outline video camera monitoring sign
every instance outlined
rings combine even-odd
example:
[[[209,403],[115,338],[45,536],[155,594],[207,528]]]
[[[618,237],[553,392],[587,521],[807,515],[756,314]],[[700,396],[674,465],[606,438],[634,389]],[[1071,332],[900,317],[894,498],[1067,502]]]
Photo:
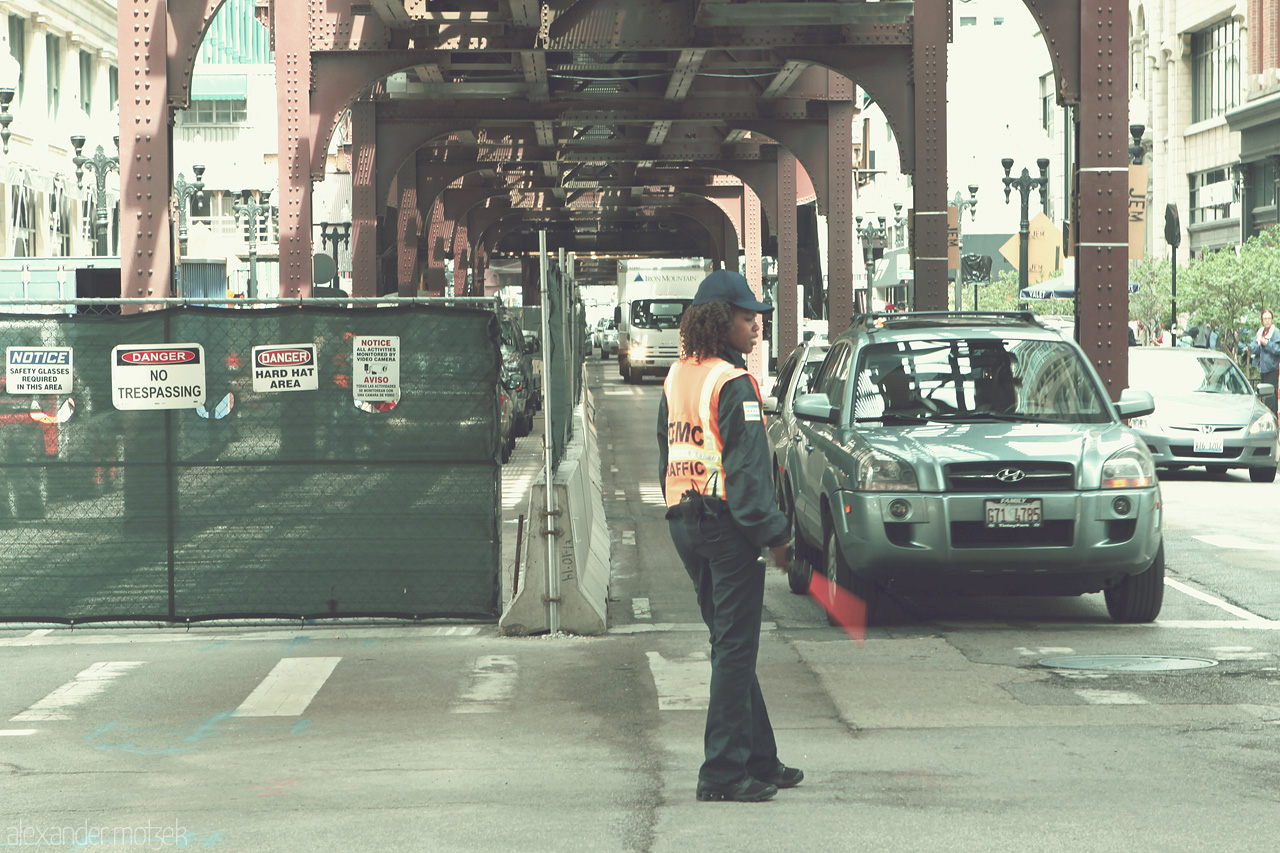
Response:
[[[393,402],[399,400],[400,336],[355,335],[353,339],[353,397],[356,402]]]
[[[73,351],[71,347],[29,347],[13,346],[6,349],[6,387],[9,394],[72,394]]]
[[[252,384],[254,392],[271,393],[294,391],[316,391],[319,387],[316,366],[316,348],[314,344],[278,344],[274,345],[255,346],[252,350],[253,368]]]
[[[206,378],[203,346],[195,343],[177,344],[119,345],[112,349],[112,399],[114,407],[121,410],[154,410],[196,408],[204,404]]]

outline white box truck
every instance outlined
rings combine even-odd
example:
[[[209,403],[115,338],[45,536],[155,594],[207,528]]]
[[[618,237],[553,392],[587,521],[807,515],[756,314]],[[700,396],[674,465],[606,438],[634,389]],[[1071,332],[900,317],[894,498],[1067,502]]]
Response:
[[[615,312],[618,329],[618,354],[620,374],[628,383],[637,383],[646,375],[664,375],[680,356],[679,323],[683,312],[690,304],[700,283],[710,272],[709,264],[686,260],[669,261],[653,260],[620,260],[618,270],[618,302]]]

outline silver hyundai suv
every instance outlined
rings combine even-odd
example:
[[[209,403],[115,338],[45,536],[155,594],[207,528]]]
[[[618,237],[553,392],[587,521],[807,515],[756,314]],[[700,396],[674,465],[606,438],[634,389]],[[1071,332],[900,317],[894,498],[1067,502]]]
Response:
[[[1154,410],[1150,393],[1126,390],[1115,405],[1077,343],[1026,313],[912,312],[864,315],[834,341],[807,394],[796,399],[797,430],[791,450],[798,557],[863,599],[873,622],[884,590],[938,594],[998,594],[1073,595],[1102,591],[1110,617],[1119,622],[1151,622],[1162,606],[1164,576],[1159,489],[1149,448],[1123,421]]]

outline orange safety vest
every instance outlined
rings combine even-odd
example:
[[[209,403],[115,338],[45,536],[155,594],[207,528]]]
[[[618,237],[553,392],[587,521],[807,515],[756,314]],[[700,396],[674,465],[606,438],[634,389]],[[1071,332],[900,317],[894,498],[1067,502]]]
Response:
[[[691,488],[707,496],[726,498],[725,477],[722,457],[723,443],[719,430],[719,395],[725,383],[740,376],[750,376],[758,400],[761,394],[754,376],[744,369],[735,367],[723,359],[712,357],[699,362],[683,358],[670,368],[664,383],[668,416],[668,458],[665,476],[665,499],[668,507],[676,506],[685,492]]]

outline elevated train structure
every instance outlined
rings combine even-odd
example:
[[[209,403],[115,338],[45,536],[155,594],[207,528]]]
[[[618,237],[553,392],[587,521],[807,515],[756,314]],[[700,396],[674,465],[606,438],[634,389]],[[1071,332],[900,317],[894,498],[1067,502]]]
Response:
[[[858,160],[852,132],[862,89],[880,105],[895,133],[904,171],[913,175],[911,242],[914,309],[947,308],[947,55],[953,17],[950,0],[543,0],[259,0],[258,19],[272,32],[278,91],[281,296],[307,296],[312,286],[312,184],[325,178],[326,153],[341,125],[350,123],[354,296],[443,294],[449,261],[459,282],[479,282],[496,254],[522,256],[532,286],[540,231],[553,251],[574,252],[583,265],[593,256],[706,257],[716,266],[742,270],[759,290],[763,254],[777,257],[779,355],[784,356],[800,339],[796,203],[813,197],[828,226],[826,300],[834,334],[848,324],[854,311],[853,258]],[[1127,7],[1122,4],[1026,1],[1052,57],[1059,104],[1075,107],[1072,250],[1077,258],[1079,337],[1115,399],[1127,377]],[[123,0],[119,3],[122,297],[168,296],[173,259],[169,202],[172,113],[189,105],[196,50],[223,0]]]

